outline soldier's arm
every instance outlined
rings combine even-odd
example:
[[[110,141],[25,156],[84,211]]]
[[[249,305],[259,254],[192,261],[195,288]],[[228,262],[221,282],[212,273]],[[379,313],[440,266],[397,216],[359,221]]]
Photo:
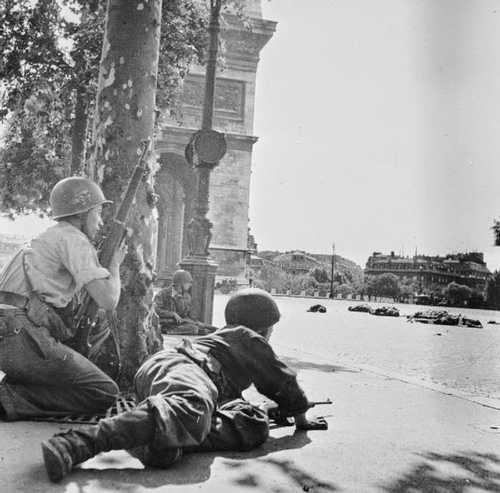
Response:
[[[98,305],[101,308],[107,311],[111,311],[115,309],[118,303],[120,297],[121,287],[120,274],[119,269],[127,250],[124,244],[113,257],[109,267],[110,277],[103,279],[97,279],[89,282],[85,285],[85,289]]]
[[[160,291],[154,299],[154,308],[158,316],[168,322],[180,323],[181,317],[176,313],[175,309],[175,305],[174,301],[172,297],[168,292],[164,292]]]
[[[267,341],[259,336],[250,336],[246,345],[250,346],[248,353],[253,375],[253,382],[258,391],[278,404],[279,415],[283,417],[293,417],[297,428],[302,430],[327,429],[327,422],[321,417],[309,419],[305,416],[310,405],[305,393],[297,382],[296,373],[278,358]]]

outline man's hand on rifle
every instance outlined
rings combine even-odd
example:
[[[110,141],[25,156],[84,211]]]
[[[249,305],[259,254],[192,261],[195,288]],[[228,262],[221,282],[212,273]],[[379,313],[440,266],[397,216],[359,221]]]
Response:
[[[114,254],[111,262],[116,266],[119,267],[123,261],[128,251],[128,247],[124,240],[120,247]]]
[[[299,430],[328,430],[328,424],[324,417],[317,417],[310,419],[306,418],[306,413],[303,413],[293,416],[296,428]],[[264,402],[257,406],[268,414],[270,420],[279,426],[293,426],[293,422],[287,417],[281,413],[279,408],[274,402]]]
[[[307,418],[305,413],[304,413],[294,416],[295,423],[297,430],[328,430],[328,424],[324,417],[317,417],[310,419]]]

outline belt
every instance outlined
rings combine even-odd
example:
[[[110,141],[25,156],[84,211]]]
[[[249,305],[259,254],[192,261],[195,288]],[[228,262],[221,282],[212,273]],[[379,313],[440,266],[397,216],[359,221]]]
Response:
[[[0,291],[0,304],[3,304],[18,307],[16,308],[25,309],[29,301],[28,297],[15,293],[7,291]]]

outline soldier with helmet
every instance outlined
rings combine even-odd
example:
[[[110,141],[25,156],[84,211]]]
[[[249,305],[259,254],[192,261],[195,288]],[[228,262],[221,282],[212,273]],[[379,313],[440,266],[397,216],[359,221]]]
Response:
[[[259,392],[277,403],[282,416],[294,416],[296,429],[328,429],[324,418],[307,419],[305,414],[310,405],[305,393],[297,383],[296,374],[277,357],[268,342],[274,325],[280,318],[278,307],[270,295],[260,289],[250,288],[236,293],[228,302],[225,310],[226,326],[212,334],[185,340],[177,347],[160,351],[148,359],[139,369],[135,377],[135,391],[139,404],[135,409],[101,421],[97,424],[59,433],[42,443],[44,461],[50,479],[56,482],[70,472],[74,466],[101,452],[118,449],[127,449],[147,466],[166,468],[186,453],[195,451],[250,450],[262,444],[269,435],[269,420],[266,410],[251,404],[242,398],[242,392],[253,383]]]
[[[175,272],[172,280],[172,284],[168,283],[156,294],[154,301],[155,311],[158,315],[162,332],[168,334],[198,335],[202,335],[210,333],[216,330],[217,328],[193,319],[191,315],[192,306],[191,289],[193,281],[191,274],[188,271],[180,269]]]
[[[103,310],[113,310],[118,302],[121,288],[119,268],[126,252],[125,247],[116,253],[108,270],[101,266],[95,249],[91,242],[102,224],[101,211],[103,205],[109,203],[96,183],[84,177],[70,177],[57,182],[50,195],[52,216],[56,223],[36,237],[16,254],[0,273],[0,414],[6,420],[16,420],[39,416],[102,412],[114,402],[118,392],[117,385],[89,360],[69,347],[66,343],[75,336],[71,300],[84,288]]]

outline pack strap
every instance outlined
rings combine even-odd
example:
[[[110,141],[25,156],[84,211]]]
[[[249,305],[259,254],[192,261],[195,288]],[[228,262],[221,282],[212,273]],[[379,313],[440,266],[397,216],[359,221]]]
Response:
[[[0,291],[0,304],[11,305],[9,306],[14,306],[21,309],[26,309],[29,301],[29,298],[20,294],[7,291]]]

